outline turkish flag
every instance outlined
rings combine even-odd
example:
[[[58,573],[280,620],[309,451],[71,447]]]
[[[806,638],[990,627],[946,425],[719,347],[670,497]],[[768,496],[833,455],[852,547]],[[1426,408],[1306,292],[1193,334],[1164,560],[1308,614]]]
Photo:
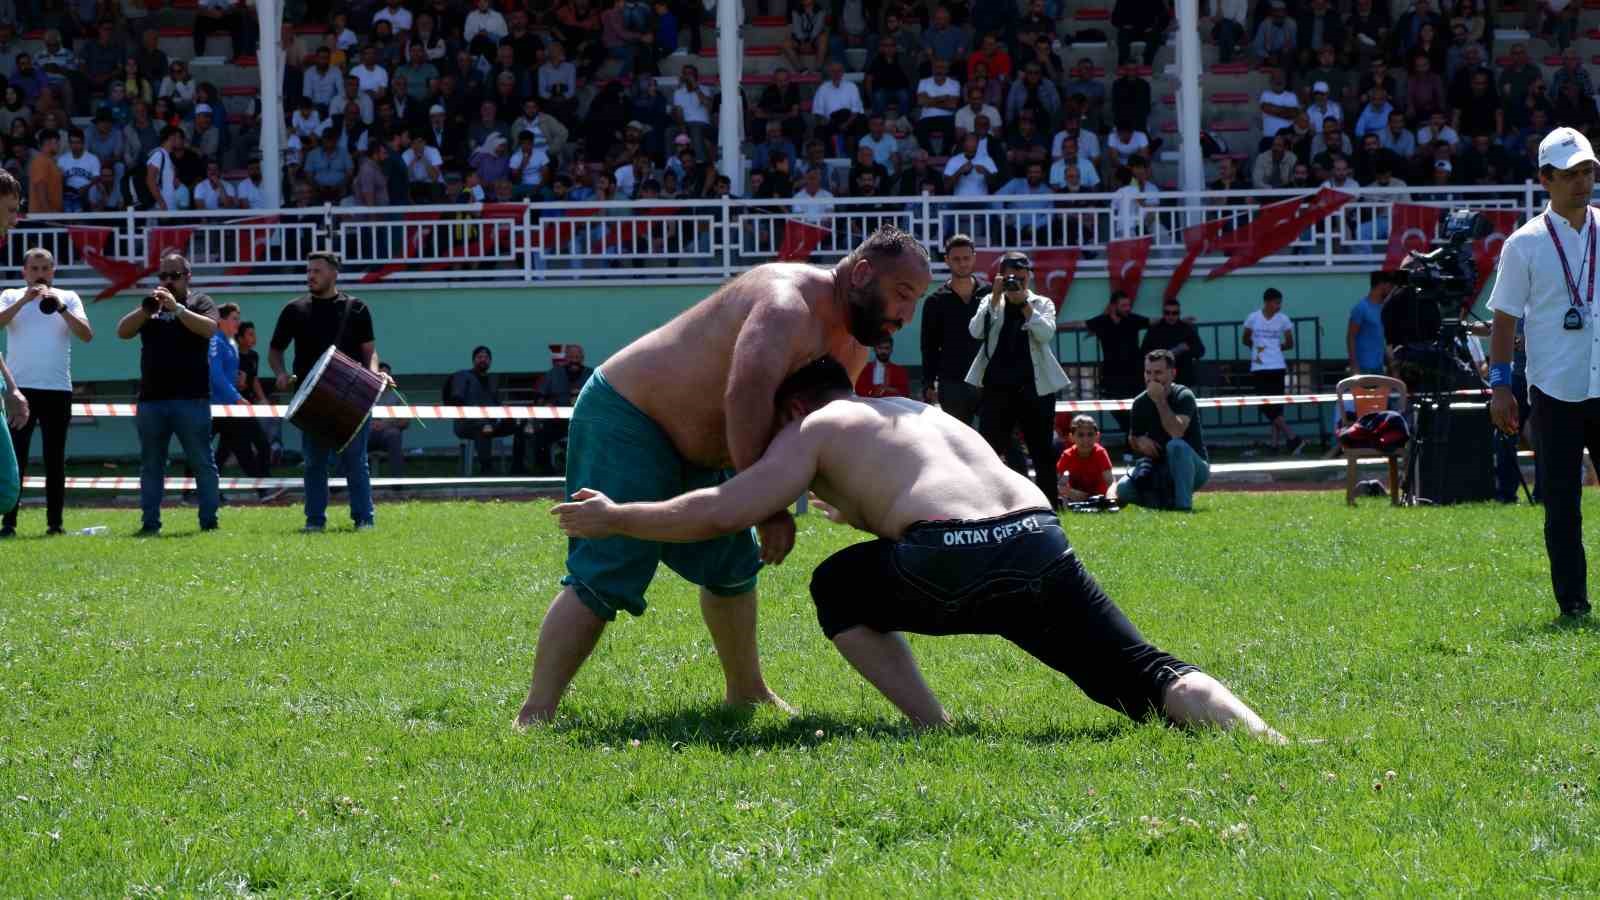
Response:
[[[105,256],[105,247],[114,229],[86,226],[69,226],[69,239],[87,264],[111,283],[95,295],[95,301],[106,299],[134,285],[140,280],[155,272],[163,255],[171,249],[182,253],[193,233],[193,227],[157,227],[149,229],[146,234],[147,255],[144,264]]]
[[[1241,248],[1227,262],[1211,271],[1207,277],[1209,281],[1250,265],[1289,246],[1299,234],[1323,220],[1354,199],[1354,195],[1323,187],[1317,194],[1307,198],[1297,198],[1262,208],[1254,221],[1222,239],[1227,243],[1234,243]],[[1230,237],[1239,232],[1238,241],[1229,241]]]
[[[1199,257],[1218,248],[1221,235],[1234,227],[1236,219],[1231,216],[1203,222],[1186,228],[1183,233],[1186,249],[1186,254],[1170,277],[1163,295],[1165,302],[1177,299],[1182,286],[1190,276]]]
[[[1060,308],[1070,287],[1080,258],[1080,252],[1077,248],[1035,249],[1028,254],[1032,265],[1032,289],[1047,297]],[[974,272],[987,274],[990,284],[996,284],[999,260],[1005,251],[987,249],[976,251]]]
[[[1428,252],[1436,232],[1441,210],[1436,207],[1407,203],[1392,203],[1390,213],[1390,223],[1387,253],[1382,267],[1383,271],[1395,271],[1407,259],[1410,251]]]
[[[816,248],[830,233],[827,228],[793,219],[784,222],[783,240],[777,259],[782,262],[805,262]]]
[[[1141,280],[1153,241],[1153,236],[1114,240],[1107,245],[1107,262],[1109,279],[1113,291],[1124,291],[1132,299],[1136,301]]]
[[[1496,267],[1501,248],[1506,238],[1519,227],[1520,213],[1514,210],[1484,210],[1480,213],[1487,218],[1491,224],[1490,234],[1483,238],[1473,241],[1472,245],[1477,274],[1477,283],[1474,290],[1474,298],[1481,291]]]

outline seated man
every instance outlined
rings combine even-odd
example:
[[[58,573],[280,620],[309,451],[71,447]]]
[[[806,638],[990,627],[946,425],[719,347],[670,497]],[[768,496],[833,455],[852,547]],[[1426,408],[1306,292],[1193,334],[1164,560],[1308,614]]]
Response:
[[[1129,473],[1118,480],[1106,495],[1110,501],[1162,509],[1192,510],[1194,492],[1209,480],[1209,463],[1195,397],[1189,387],[1174,383],[1177,369],[1174,355],[1171,350],[1159,349],[1146,353],[1144,371],[1146,390],[1134,399],[1130,413],[1130,446],[1141,458]]]
[[[526,443],[531,431],[530,425],[512,420],[463,419],[454,422],[454,432],[461,440],[474,442],[478,474],[488,473],[492,458],[492,442],[496,437],[514,436],[513,453],[510,474],[526,474]],[[458,371],[448,379],[444,387],[442,403],[446,405],[475,406],[493,406],[502,403],[498,376],[491,376],[492,353],[486,345],[474,348],[471,368]]]
[[[822,563],[812,575],[811,590],[823,631],[852,665],[916,724],[935,728],[951,721],[923,679],[900,633],[1001,635],[1070,678],[1097,702],[1141,720],[1154,711],[1175,724],[1239,727],[1277,742],[1283,738],[1217,680],[1148,644],[1083,568],[1038,486],[1006,467],[978,434],[941,410],[904,398],[856,398],[844,367],[825,356],[791,375],[776,392],[779,432],[757,463],[725,483],[658,502],[617,504],[586,488],[552,510],[570,537],[601,538],[618,535],[665,542],[692,542],[745,529],[782,509],[810,485],[828,517],[879,536],[840,551]]]
[[[387,476],[402,479],[405,475],[405,466],[403,440],[405,431],[411,423],[411,419],[401,418],[375,419],[371,423],[369,434],[369,450],[382,450],[387,456]],[[397,393],[391,385],[385,389],[378,401],[378,405],[397,406],[402,405]],[[392,370],[388,362],[380,362],[379,368],[382,373],[392,375]]]

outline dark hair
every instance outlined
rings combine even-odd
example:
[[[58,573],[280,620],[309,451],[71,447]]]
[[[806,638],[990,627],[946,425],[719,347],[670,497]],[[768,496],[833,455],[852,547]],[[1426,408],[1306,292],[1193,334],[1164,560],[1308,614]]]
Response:
[[[1163,310],[1170,308],[1181,310],[1181,304],[1177,298],[1172,298],[1168,299],[1164,299],[1162,306]]]
[[[85,138],[84,131],[80,128],[75,126],[69,128],[67,131],[69,139],[74,138],[81,140]]]
[[[40,147],[48,141],[59,139],[59,132],[53,129],[42,129],[35,134],[36,142]]]
[[[172,135],[184,136],[183,129],[177,126],[168,125],[160,132],[159,142],[164,144]]]
[[[226,319],[231,315],[241,312],[238,304],[230,302],[226,302],[218,306],[217,310],[219,319]]]
[[[489,347],[485,345],[479,345],[473,349],[471,356],[474,359],[480,352],[488,355],[492,360],[493,354]]]
[[[946,239],[944,249],[947,254],[951,249],[959,247],[964,247],[976,249],[974,239],[966,233],[957,233]]]
[[[1554,178],[1557,170],[1553,165],[1547,164],[1539,166],[1539,174],[1541,178]]]
[[[775,394],[775,407],[782,412],[792,400],[797,399],[814,406],[839,393],[852,394],[853,387],[848,373],[842,364],[832,356],[822,356],[789,375],[780,385]]]
[[[863,258],[877,266],[882,260],[897,260],[907,255],[916,255],[924,267],[930,266],[928,251],[915,236],[892,225],[882,225],[845,258],[843,263],[847,268]]]
[[[1276,288],[1268,287],[1263,294],[1263,301],[1277,300],[1281,301],[1283,297],[1282,293]]]
[[[1375,287],[1381,284],[1389,283],[1391,280],[1390,274],[1386,271],[1378,270],[1369,274],[1369,287]]]
[[[256,328],[254,321],[242,321],[239,326],[238,333],[241,335],[248,331],[253,332]]]
[[[1170,368],[1176,369],[1176,360],[1174,355],[1171,350],[1165,349],[1155,349],[1148,352],[1145,356],[1145,362],[1154,362],[1159,361],[1163,362]]]
[[[1115,303],[1122,299],[1129,297],[1128,291],[1119,289],[1114,291],[1113,291],[1110,297],[1110,302]]]
[[[321,261],[338,271],[342,268],[342,261],[339,254],[329,251],[321,250],[323,251],[314,251],[307,256],[307,263]]]

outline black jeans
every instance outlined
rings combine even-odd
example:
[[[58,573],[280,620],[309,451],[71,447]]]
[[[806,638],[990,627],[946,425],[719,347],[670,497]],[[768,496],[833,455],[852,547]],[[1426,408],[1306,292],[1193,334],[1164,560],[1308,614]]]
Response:
[[[942,410],[970,427],[976,418],[981,400],[981,389],[968,383],[962,378],[940,378],[938,385],[938,400]]]
[[[1600,460],[1600,399],[1566,402],[1550,398],[1536,387],[1530,387],[1535,435],[1542,466],[1542,499],[1545,512],[1545,539],[1555,597],[1561,612],[1571,614],[1587,612],[1590,607],[1587,597],[1586,561],[1581,529],[1581,515],[1583,450],[1587,448],[1594,459]]]
[[[1005,387],[985,386],[979,404],[979,432],[1001,458],[1005,459],[1011,446],[1013,433],[1020,426],[1028,453],[1032,460],[1035,473],[1034,480],[1053,507],[1060,505],[1057,491],[1052,438],[1055,401],[1053,395],[1038,396],[1031,385],[1026,387]]]
[[[456,424],[455,433],[459,439],[473,442],[478,474],[488,473],[492,467],[493,451],[492,443],[495,438],[513,436],[513,448],[508,471],[513,474],[525,473],[527,466],[527,448],[528,436],[525,432],[525,423],[517,420],[468,420]],[[488,434],[482,433],[486,425],[493,430]]]
[[[811,591],[822,632],[830,638],[860,625],[882,633],[901,631],[932,635],[989,634],[1002,636],[1075,682],[1091,699],[1136,719],[1163,712],[1164,691],[1174,680],[1195,668],[1149,644],[1086,571],[1070,547],[1055,514],[1043,509],[1019,511],[991,519],[916,523],[897,541],[883,538],[850,546],[832,555],[813,572]]]
[[[45,467],[47,519],[47,528],[60,529],[63,521],[66,435],[70,420],[72,392],[66,391],[21,388],[29,407],[29,419],[21,429],[12,429],[11,434],[18,461],[19,477],[26,478],[32,437],[36,426],[42,433],[42,450]],[[5,528],[15,529],[20,500],[0,520]]]
[[[250,477],[267,477],[269,473],[270,446],[259,420],[247,418],[214,418],[211,429],[220,437],[215,452],[215,462],[219,473],[229,456],[236,458],[241,469]]]
[[[1152,24],[1142,25],[1117,29],[1118,65],[1128,64],[1131,51],[1131,43],[1142,41],[1146,44],[1143,53],[1143,65],[1152,66],[1155,58],[1165,41],[1165,32],[1163,28]]]

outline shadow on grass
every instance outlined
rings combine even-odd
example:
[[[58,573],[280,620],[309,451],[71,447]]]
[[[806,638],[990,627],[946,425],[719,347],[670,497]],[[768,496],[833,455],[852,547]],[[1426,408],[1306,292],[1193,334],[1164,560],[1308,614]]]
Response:
[[[592,720],[580,718],[562,723],[560,730],[582,743],[612,747],[632,740],[709,748],[724,751],[818,745],[844,738],[913,741],[925,738],[976,736],[1008,738],[1042,746],[1062,745],[1079,741],[1105,742],[1122,736],[1138,726],[1128,720],[1081,727],[1053,727],[1016,733],[989,721],[959,720],[949,728],[930,732],[917,729],[901,719],[871,718],[844,718],[827,714],[801,714],[787,718],[751,707],[732,707],[720,705],[628,714],[618,719]]]
[[[1501,636],[1509,642],[1517,642],[1539,637],[1546,637],[1560,634],[1578,632],[1593,634],[1600,633],[1600,620],[1592,615],[1576,619],[1565,617],[1558,618],[1539,623],[1525,623],[1514,626],[1504,631]]]

